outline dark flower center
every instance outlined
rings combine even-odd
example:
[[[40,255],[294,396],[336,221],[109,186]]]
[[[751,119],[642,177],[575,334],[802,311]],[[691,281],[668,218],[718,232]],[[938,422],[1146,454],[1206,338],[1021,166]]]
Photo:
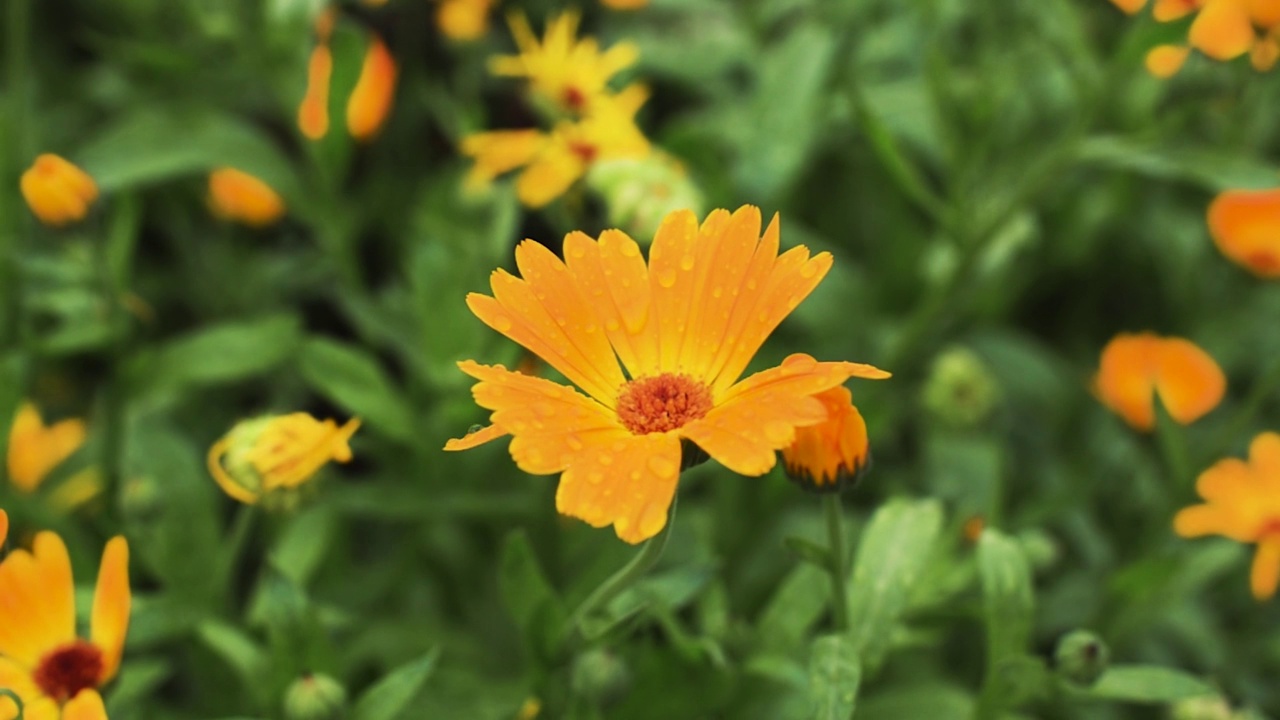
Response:
[[[77,641],[53,650],[41,659],[34,673],[34,681],[43,693],[59,703],[64,703],[73,698],[82,690],[97,687],[105,667],[102,653],[95,645],[82,641]]]

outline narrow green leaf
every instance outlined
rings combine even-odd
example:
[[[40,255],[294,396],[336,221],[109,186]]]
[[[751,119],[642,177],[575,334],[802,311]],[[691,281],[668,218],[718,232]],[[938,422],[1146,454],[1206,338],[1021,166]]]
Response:
[[[356,347],[325,338],[311,338],[303,344],[299,355],[300,371],[303,377],[316,391],[360,417],[389,437],[405,442],[413,442],[415,438],[413,414],[375,357]]]
[[[260,680],[270,671],[270,663],[266,651],[236,627],[218,620],[206,620],[197,627],[197,637],[211,650],[226,662],[241,680],[245,688],[261,702],[265,702],[264,692],[267,685]]]
[[[795,567],[782,582],[759,617],[757,627],[762,643],[768,648],[780,651],[788,651],[799,648],[801,643],[809,634],[812,627],[828,608],[830,594],[830,577],[828,572],[807,564],[802,564]]]
[[[978,545],[978,559],[983,595],[984,616],[987,639],[987,672],[992,672],[1003,659],[1023,654],[1029,642],[1032,623],[1033,599],[1030,569],[1019,543],[992,529],[984,531]]]
[[[916,501],[899,499],[889,502],[875,513],[861,539],[853,572],[848,582],[850,639],[859,650],[864,669],[872,669],[879,666],[889,645],[894,625],[907,605],[909,594],[923,572],[942,523],[942,510],[939,503],[932,500]]]
[[[793,552],[801,559],[814,565],[825,572],[829,570],[832,562],[830,550],[809,540],[795,536],[789,536],[784,539],[784,545]]]
[[[210,385],[236,382],[269,371],[283,362],[296,350],[301,337],[301,324],[297,315],[281,314],[248,321],[224,323],[182,336],[162,345],[152,354],[139,357],[129,366],[128,371],[134,382],[150,390],[175,392],[186,385]]]
[[[545,657],[551,653],[566,618],[563,605],[540,566],[527,535],[523,530],[516,530],[508,536],[501,559],[499,584],[507,609],[535,654]]]
[[[352,720],[394,720],[407,717],[404,713],[407,707],[418,694],[434,670],[439,654],[438,649],[434,649],[418,659],[400,667],[371,687],[357,701],[351,714]]]
[[[1113,666],[1104,673],[1093,686],[1083,692],[1095,698],[1143,703],[1169,703],[1191,698],[1217,694],[1215,689],[1196,677],[1176,670],[1155,666],[1130,665],[1126,666]]]
[[[809,664],[809,688],[814,720],[847,720],[853,715],[861,676],[861,670],[857,649],[846,635],[827,635],[816,639],[811,646]]]

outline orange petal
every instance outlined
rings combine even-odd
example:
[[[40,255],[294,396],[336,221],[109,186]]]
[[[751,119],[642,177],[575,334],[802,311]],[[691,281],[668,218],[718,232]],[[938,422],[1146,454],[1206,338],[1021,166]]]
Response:
[[[1257,435],[1250,444],[1249,453],[1249,462],[1256,474],[1256,478],[1264,484],[1277,500],[1280,500],[1280,434],[1273,432],[1264,432]]]
[[[656,233],[649,252],[649,273],[657,325],[660,372],[686,372],[680,365],[680,344],[688,327],[688,314],[694,300],[693,273],[699,230],[697,219],[691,211],[681,210],[667,214]],[[724,210],[716,210],[707,221]]]
[[[0,655],[8,656],[27,666],[34,666],[43,655],[61,645],[69,643],[75,639],[74,590],[69,559],[65,545],[55,533],[41,532],[36,537],[32,554],[22,550],[13,551],[0,565],[0,616],[8,620],[0,625]]]
[[[300,130],[304,136],[312,140],[319,140],[327,134],[329,120],[328,113],[330,80],[332,72],[332,55],[328,46],[321,44],[313,50],[308,62],[308,83],[304,97],[299,106],[297,121]]]
[[[25,705],[24,710],[23,720],[61,720],[61,712],[55,701],[50,698],[37,696]],[[4,705],[0,703],[0,710],[3,710]]]
[[[461,438],[448,440],[443,448],[447,451],[460,451],[470,449],[507,435],[509,433],[495,425],[490,426],[471,432]]]
[[[554,144],[545,148],[543,152],[533,159],[517,180],[517,196],[527,207],[540,208],[562,195],[579,179],[587,172],[586,164],[580,156],[566,147]]]
[[[528,164],[547,142],[547,136],[541,131],[533,129],[483,132],[469,135],[463,139],[461,146],[462,153],[475,159],[476,164],[472,174],[482,181],[490,181],[502,174]]]
[[[1242,461],[1235,458],[1226,458],[1219,461],[1201,473],[1197,479],[1196,488],[1198,494],[1204,499],[1213,503],[1223,503],[1230,504],[1248,495],[1252,485],[1252,470]]]
[[[39,697],[41,693],[35,684],[30,670],[11,658],[0,656],[0,688],[5,688],[11,690],[25,702],[29,702]],[[16,709],[7,698],[0,697],[0,718],[7,720],[16,716]],[[15,711],[6,715],[6,709]]]
[[[500,366],[484,366],[469,360],[458,364],[464,372],[480,381],[472,389],[477,404],[492,411],[491,419],[494,425],[513,436],[510,451],[518,466],[532,474],[548,474],[564,470],[592,439],[606,434],[611,440],[618,433],[626,434],[611,410],[565,386],[543,379],[509,371]]]
[[[1280,58],[1280,43],[1274,35],[1269,35],[1258,40],[1251,49],[1250,56],[1251,65],[1259,72],[1265,72],[1271,70]]]
[[[1203,4],[1203,0],[1156,0],[1153,12],[1154,19],[1161,22],[1168,22],[1179,19],[1195,11]]]
[[[633,378],[659,374],[659,346],[648,269],[638,244],[621,230],[605,230],[597,241],[580,232],[569,233],[564,240],[564,252],[570,275],[582,296],[587,297],[617,355]]]
[[[783,449],[783,459],[789,476],[811,488],[834,488],[855,477],[859,471],[866,467],[869,457],[868,435],[865,421],[853,403],[850,391],[842,386],[836,386],[815,396],[823,405],[827,415],[825,421],[812,426],[797,428],[795,442]]]
[[[0,509],[0,548],[2,548],[7,538],[7,534],[9,527],[9,520],[6,512],[2,509]]]
[[[1190,29],[1188,37],[1190,44],[1211,58],[1222,61],[1229,60],[1248,52],[1255,42],[1256,36],[1247,11],[1239,0],[1209,0],[1197,16]]]
[[[1182,424],[1189,424],[1211,411],[1221,402],[1226,390],[1226,377],[1215,361],[1199,347],[1188,341],[1180,338],[1165,338],[1158,347],[1155,381],[1156,390],[1163,404],[1173,419]]]
[[[1215,244],[1224,255],[1261,277],[1270,278],[1280,277],[1280,188],[1268,190],[1229,190],[1217,196],[1208,209],[1208,225]]]
[[[612,524],[619,539],[635,544],[654,536],[665,527],[669,510],[677,485],[681,460],[680,439],[673,433],[654,433],[646,435],[631,435],[625,432],[591,442],[562,475],[556,494],[557,509],[561,513],[582,519],[597,528]]]
[[[1266,29],[1270,29],[1280,25],[1280,0],[1246,0],[1246,4],[1250,17],[1255,24]]]
[[[224,167],[216,169],[209,174],[208,185],[210,205],[215,215],[227,219],[242,222],[253,227],[264,227],[277,221],[285,211],[283,200],[275,190],[257,177],[234,168]]]
[[[1251,590],[1254,597],[1259,601],[1268,600],[1274,596],[1280,579],[1280,538],[1271,537],[1259,543],[1253,560],[1250,578]]]
[[[438,7],[436,17],[437,26],[446,37],[458,41],[471,41],[481,37],[488,31],[488,16],[492,0],[443,0]]]
[[[357,82],[348,100],[346,115],[349,133],[357,140],[367,140],[379,130],[389,114],[394,97],[398,72],[397,64],[384,42],[377,36],[372,35]]]
[[[125,538],[117,536],[108,542],[103,553],[92,610],[91,623],[91,641],[102,651],[104,667],[100,685],[115,677],[120,662],[130,617],[131,595],[128,573],[129,550]]]
[[[1100,401],[1107,407],[1121,416],[1131,427],[1148,432],[1154,428],[1155,420],[1152,398],[1157,352],[1160,339],[1152,333],[1128,334],[1121,333],[1114,338],[1104,347],[1101,355],[1099,371],[1095,379],[1095,389]]]
[[[1149,73],[1158,78],[1166,79],[1176,74],[1184,64],[1190,53],[1190,47],[1169,44],[1157,46],[1148,52],[1145,59],[1145,65]]]
[[[1180,510],[1174,517],[1174,530],[1180,536],[1186,538],[1192,538],[1215,534],[1225,534],[1225,530],[1232,524],[1229,516],[1219,507],[1212,505],[1196,505]]]
[[[1135,14],[1146,5],[1147,0],[1110,0],[1113,4],[1127,14]]]
[[[93,689],[86,689],[77,694],[74,698],[63,707],[61,720],[108,720],[103,700],[97,691]]]

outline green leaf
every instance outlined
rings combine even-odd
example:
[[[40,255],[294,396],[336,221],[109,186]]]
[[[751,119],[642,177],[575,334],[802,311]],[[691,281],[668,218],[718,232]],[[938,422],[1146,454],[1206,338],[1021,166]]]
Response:
[[[878,668],[889,645],[894,625],[906,607],[910,593],[926,565],[942,523],[942,510],[939,502],[931,500],[917,501],[897,499],[881,507],[872,518],[860,542],[853,572],[848,582],[850,638],[860,653],[864,669]]]
[[[394,720],[398,718],[405,717],[404,713],[409,704],[421,690],[423,685],[433,672],[439,656],[439,649],[434,649],[418,659],[400,667],[371,687],[357,701],[351,714],[352,720]]]
[[[809,688],[814,720],[847,720],[853,715],[861,676],[861,669],[858,656],[858,650],[845,635],[827,635],[816,639],[811,646],[809,664]]]
[[[119,675],[106,698],[108,716],[124,715],[126,710],[148,706],[149,697],[173,674],[173,668],[166,660],[147,660],[129,661],[122,665]]]
[[[1128,666],[1113,666],[1104,673],[1095,684],[1082,692],[1094,698],[1143,703],[1170,703],[1186,699],[1218,694],[1214,688],[1196,677],[1176,670],[1155,666],[1132,665]]]
[[[767,648],[785,651],[797,648],[809,633],[812,627],[827,610],[830,596],[830,574],[806,563],[795,567],[782,582],[759,617],[757,625],[761,641]]]
[[[305,380],[319,393],[358,416],[391,438],[407,443],[415,442],[414,419],[410,409],[375,357],[356,347],[325,338],[312,338],[303,343],[299,356],[300,372]]]
[[[1252,154],[1226,154],[1220,150],[1207,148],[1171,148],[1165,142],[1149,145],[1130,139],[1108,136],[1095,136],[1080,142],[1077,158],[1081,163],[1092,163],[1110,168],[1127,170],[1159,180],[1176,180],[1196,182],[1207,190],[1216,191],[1237,188],[1267,188],[1275,186],[1277,177],[1275,169]]]
[[[297,315],[281,314],[248,321],[222,323],[185,335],[161,345],[151,354],[136,358],[127,369],[135,383],[143,383],[153,392],[176,392],[185,386],[227,384],[268,372],[288,359],[296,350],[301,338],[301,324]]]
[[[261,682],[262,678],[267,676],[270,670],[270,663],[267,652],[238,628],[218,620],[206,620],[197,627],[197,637],[211,650],[226,662],[241,680],[245,688],[261,702],[266,703],[265,694],[268,690],[267,684]]]
[[[784,545],[793,552],[801,559],[812,564],[826,572],[831,567],[832,561],[830,550],[818,544],[801,537],[790,536],[783,539]]]
[[[902,720],[918,718],[932,720],[969,720],[973,712],[974,700],[972,696],[960,688],[939,682],[895,685],[879,693],[862,698],[859,704],[856,720]]]
[[[507,609],[526,641],[538,657],[548,657],[552,652],[566,618],[563,605],[539,564],[527,534],[521,529],[509,534],[502,553],[499,581],[500,587]]]
[[[986,529],[978,542],[978,561],[983,593],[984,620],[986,624],[987,646],[987,666],[990,673],[1005,658],[1022,654],[1029,644],[1032,623],[1033,599],[1030,569],[1019,543],[995,530]]]

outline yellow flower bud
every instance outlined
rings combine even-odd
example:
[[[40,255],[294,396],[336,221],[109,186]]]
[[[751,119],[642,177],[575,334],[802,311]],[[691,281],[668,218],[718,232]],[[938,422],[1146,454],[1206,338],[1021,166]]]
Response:
[[[240,222],[253,227],[265,227],[277,221],[286,212],[283,200],[269,185],[252,175],[230,167],[215,169],[209,176],[209,205],[214,214],[225,219]]]
[[[356,417],[339,427],[334,420],[320,421],[308,414],[299,412],[287,415],[260,417],[240,422],[226,435],[212,446],[208,455],[208,468],[218,485],[231,497],[246,504],[255,504],[263,498],[276,492],[293,490],[306,483],[330,460],[346,463],[352,456],[348,441],[361,424]]]
[[[23,173],[20,182],[21,192],[32,212],[46,225],[60,227],[82,219],[98,195],[98,189],[92,178],[80,168],[57,155],[47,153],[39,156],[30,168]]]

